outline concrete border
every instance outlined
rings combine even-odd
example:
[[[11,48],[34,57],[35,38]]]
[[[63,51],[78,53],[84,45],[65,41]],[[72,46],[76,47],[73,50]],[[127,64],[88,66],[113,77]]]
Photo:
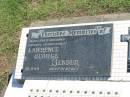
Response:
[[[64,18],[54,19],[42,21],[37,21],[30,24],[31,27],[40,26],[56,25],[67,24],[83,23],[97,22],[110,21],[115,21],[126,20],[130,20],[130,13],[123,13],[119,14],[112,14],[104,15],[92,16],[88,16],[76,17]]]

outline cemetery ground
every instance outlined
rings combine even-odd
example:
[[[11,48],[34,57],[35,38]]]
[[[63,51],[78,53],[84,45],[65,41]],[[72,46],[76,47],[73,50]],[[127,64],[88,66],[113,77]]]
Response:
[[[106,14],[119,13],[125,13],[125,12],[129,13],[130,11],[130,0],[0,0],[0,93],[1,91],[7,82],[7,76],[10,70],[14,68],[15,67],[16,59],[18,48],[20,37],[21,29],[30,25],[30,23],[37,21],[42,21],[52,19],[57,19],[69,17],[91,16]]]

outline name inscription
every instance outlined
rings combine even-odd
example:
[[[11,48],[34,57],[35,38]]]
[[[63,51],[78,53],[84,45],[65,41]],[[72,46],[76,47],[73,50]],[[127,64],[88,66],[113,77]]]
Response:
[[[95,28],[91,29],[86,29],[76,30],[72,30],[58,31],[45,32],[44,30],[39,30],[38,32],[34,32],[31,34],[31,38],[41,38],[52,37],[56,37],[69,36],[73,36],[88,35],[97,35],[95,34],[99,35],[103,35],[111,33],[111,31],[110,33],[111,27],[107,27],[97,26]]]

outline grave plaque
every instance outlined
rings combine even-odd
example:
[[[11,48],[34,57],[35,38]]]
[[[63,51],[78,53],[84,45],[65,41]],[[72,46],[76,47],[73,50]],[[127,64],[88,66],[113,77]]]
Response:
[[[100,77],[104,76],[109,77],[111,72],[110,73],[111,67],[111,60],[112,44],[113,24],[100,24],[96,25],[92,25],[74,26],[60,27],[56,27],[40,29],[31,29],[28,34],[27,37],[27,41],[25,54],[22,73],[22,78],[25,79],[41,79],[45,77],[51,78],[52,77],[82,77]]]

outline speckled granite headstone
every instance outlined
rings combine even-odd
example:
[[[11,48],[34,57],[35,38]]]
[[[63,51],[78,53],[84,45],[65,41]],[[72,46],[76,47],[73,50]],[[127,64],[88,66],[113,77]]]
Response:
[[[113,24],[98,24],[100,25],[96,25],[76,26],[51,28],[39,29],[34,29],[30,30],[28,36],[24,61],[24,64],[22,72],[23,72],[22,78],[25,79],[41,79],[45,77],[51,78],[52,77],[59,77],[57,78],[63,77],[67,78],[68,77],[92,77],[90,76],[100,77],[104,76],[109,77],[111,72],[110,73],[111,67],[111,58],[112,44]]]

